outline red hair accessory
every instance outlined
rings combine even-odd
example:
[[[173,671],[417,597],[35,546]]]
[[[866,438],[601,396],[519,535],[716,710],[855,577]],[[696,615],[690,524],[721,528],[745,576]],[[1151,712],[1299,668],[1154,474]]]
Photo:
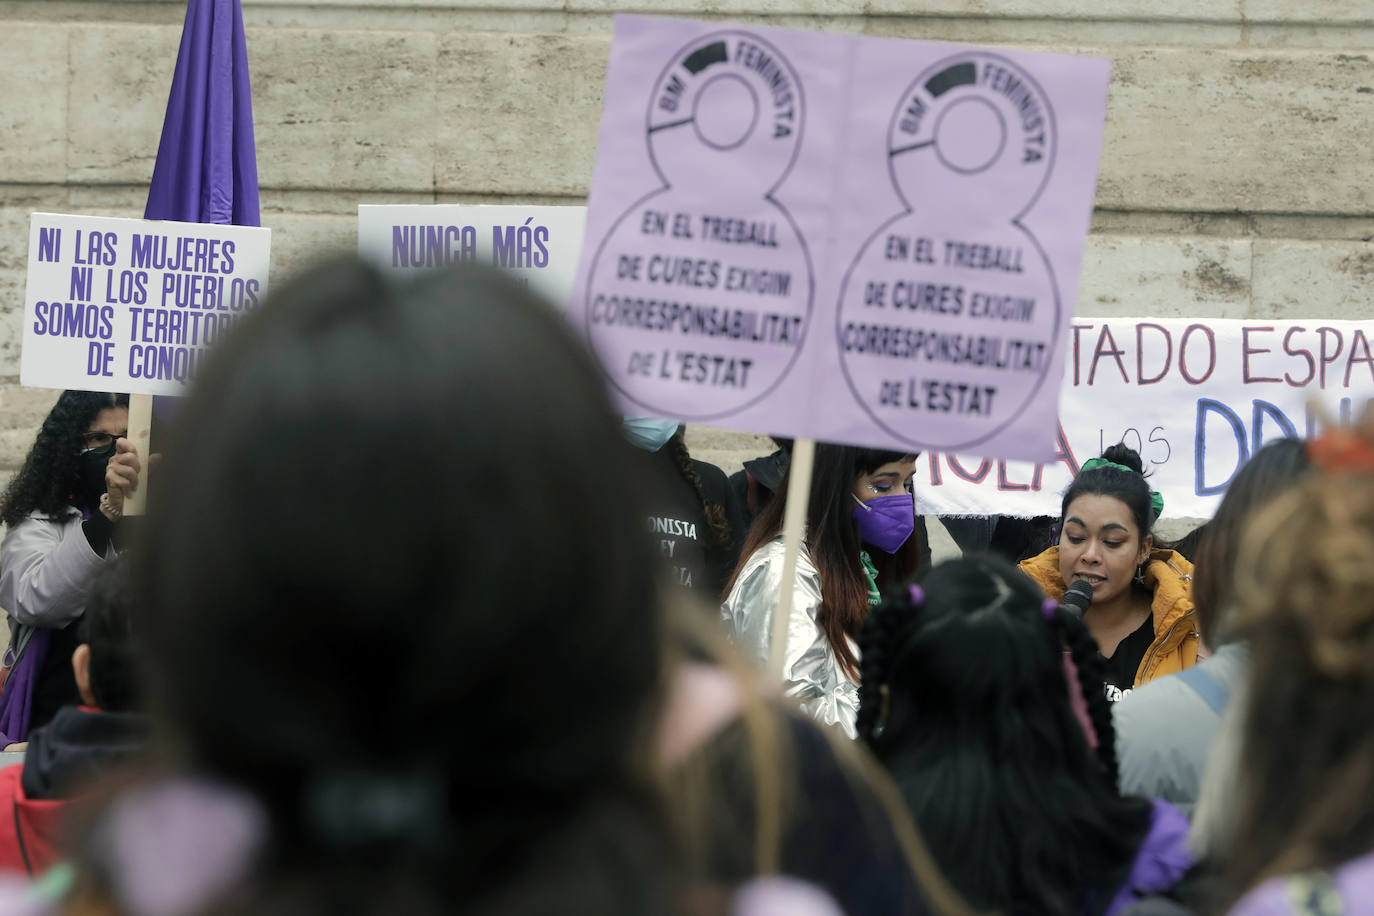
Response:
[[[1348,428],[1341,427],[1328,430],[1319,438],[1307,442],[1307,451],[1312,463],[1326,472],[1374,472],[1374,445]]]

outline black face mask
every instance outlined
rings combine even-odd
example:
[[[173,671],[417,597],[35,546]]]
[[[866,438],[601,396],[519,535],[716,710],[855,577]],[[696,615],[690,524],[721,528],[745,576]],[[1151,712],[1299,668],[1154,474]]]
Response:
[[[112,442],[105,446],[82,451],[79,456],[77,498],[82,505],[93,510],[98,504],[100,498],[107,490],[105,476],[108,463],[115,453],[116,445]]]

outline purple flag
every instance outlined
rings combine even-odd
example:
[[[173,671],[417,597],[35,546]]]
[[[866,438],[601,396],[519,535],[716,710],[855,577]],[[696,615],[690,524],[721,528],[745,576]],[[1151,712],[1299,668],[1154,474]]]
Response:
[[[144,218],[250,226],[260,226],[259,203],[249,75],[240,0],[189,0],[186,17]]]

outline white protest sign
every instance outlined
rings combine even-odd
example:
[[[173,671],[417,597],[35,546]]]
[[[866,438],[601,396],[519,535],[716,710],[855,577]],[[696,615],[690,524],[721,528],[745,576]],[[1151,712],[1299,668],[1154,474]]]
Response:
[[[24,386],[162,395],[181,395],[210,348],[245,315],[259,305],[267,291],[270,231],[262,228],[40,213],[31,215],[20,381]]]
[[[480,262],[506,269],[562,308],[569,299],[585,232],[586,207],[572,206],[360,205],[358,209],[358,255],[388,272],[401,273],[424,270],[462,262]]]
[[[1265,442],[1288,435],[1306,438],[1321,429],[1320,411],[1346,424],[1374,397],[1374,357],[1370,345],[1374,322],[1319,319],[1195,319],[1075,318],[1067,342],[1067,363],[1061,391],[1059,430],[1046,431],[1055,438],[1055,461],[1039,464],[930,453],[918,460],[916,485],[920,513],[950,515],[1059,515],[1061,495],[1082,463],[1121,441],[1140,453],[1152,487],[1164,495],[1164,517],[1211,517],[1236,470]]]

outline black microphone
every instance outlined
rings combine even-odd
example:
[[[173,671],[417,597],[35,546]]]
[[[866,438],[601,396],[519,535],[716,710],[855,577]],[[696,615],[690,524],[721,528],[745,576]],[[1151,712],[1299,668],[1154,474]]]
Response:
[[[1091,604],[1093,595],[1092,586],[1086,581],[1081,579],[1073,582],[1067,590],[1061,602],[1062,606],[1080,619]]]

